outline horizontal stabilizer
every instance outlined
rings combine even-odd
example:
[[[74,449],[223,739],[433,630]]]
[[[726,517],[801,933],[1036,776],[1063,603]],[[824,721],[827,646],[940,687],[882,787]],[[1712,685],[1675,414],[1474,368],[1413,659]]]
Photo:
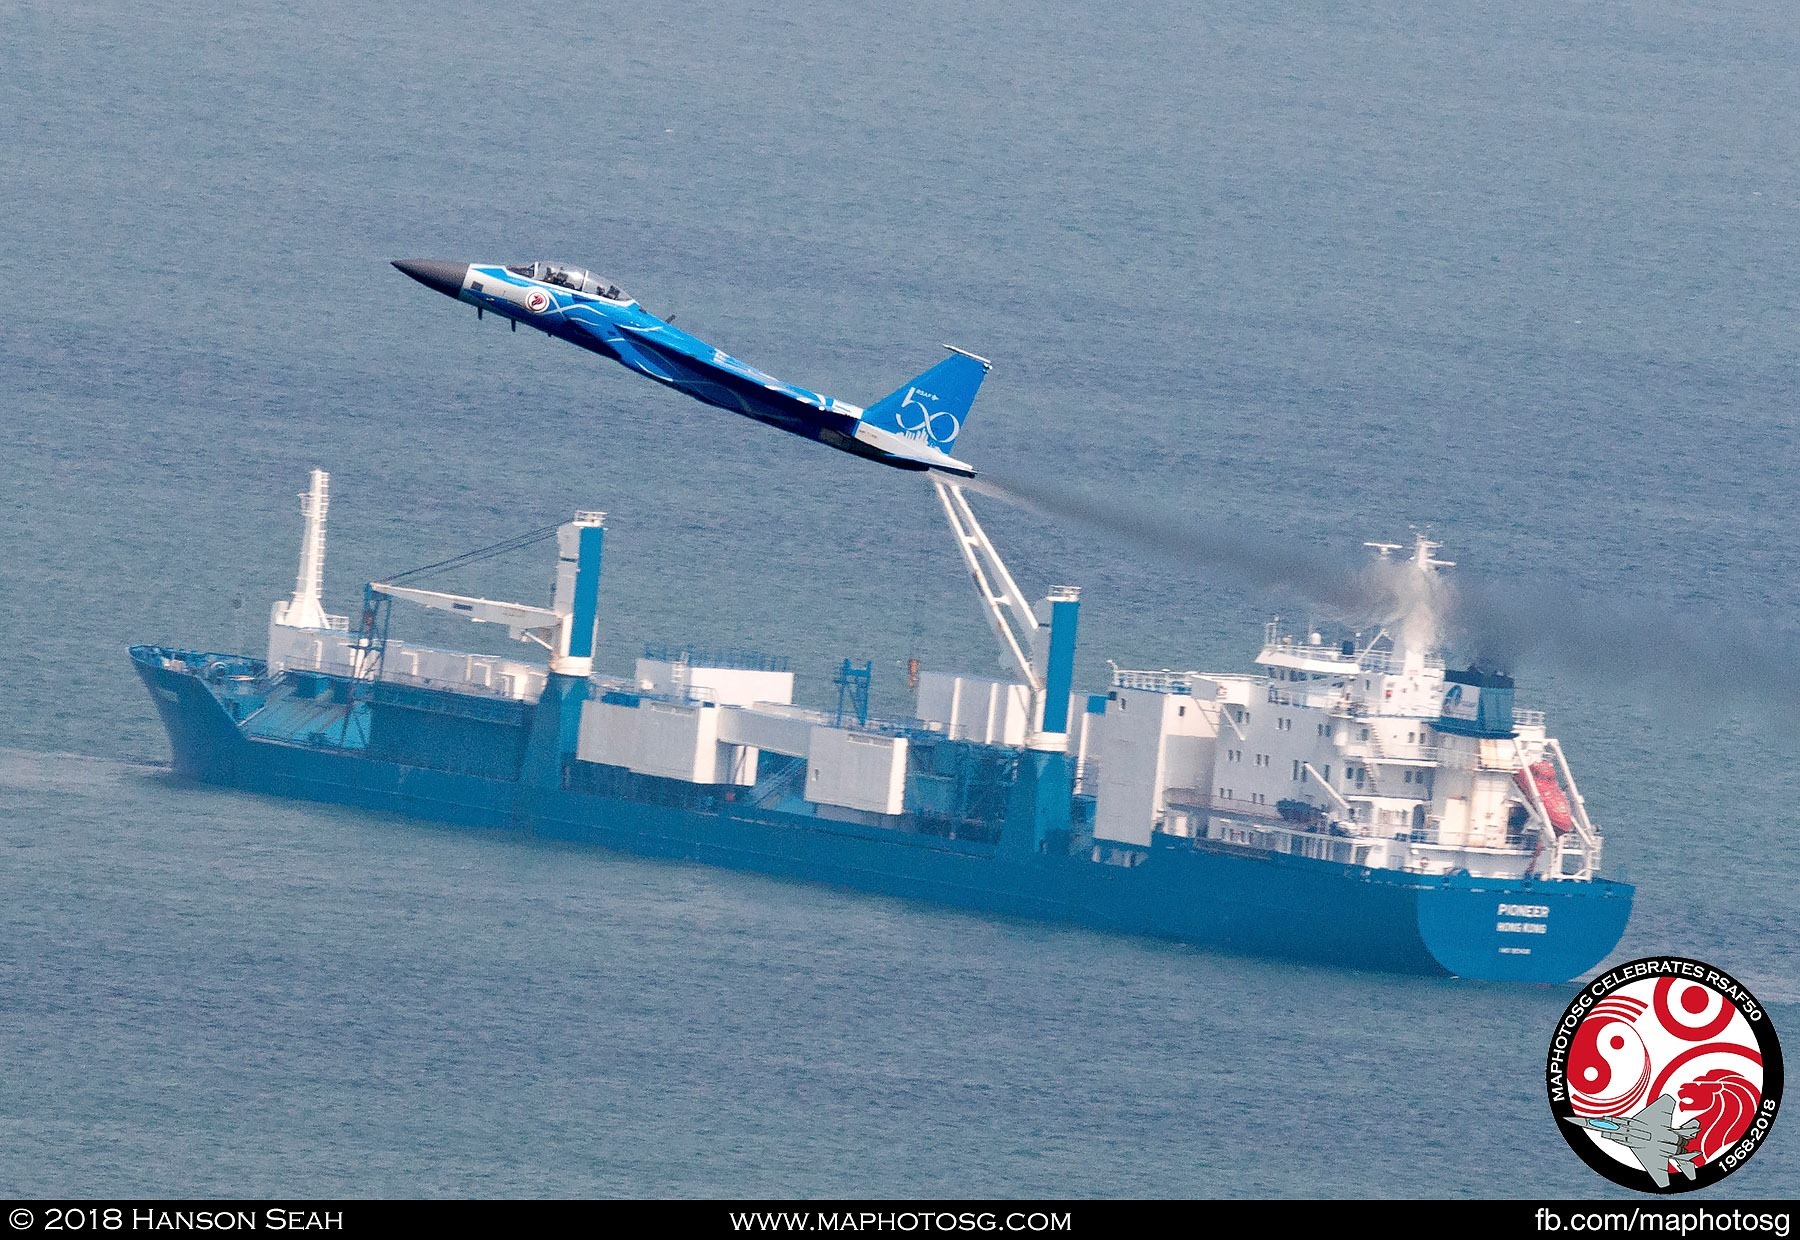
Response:
[[[869,426],[923,442],[943,452],[950,452],[971,408],[981,384],[991,365],[987,360],[955,350],[952,355],[864,411],[862,421]]]

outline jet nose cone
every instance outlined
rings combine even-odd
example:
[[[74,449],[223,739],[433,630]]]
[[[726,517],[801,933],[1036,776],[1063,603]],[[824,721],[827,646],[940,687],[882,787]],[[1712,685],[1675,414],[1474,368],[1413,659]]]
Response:
[[[405,274],[428,287],[453,298],[459,297],[469,267],[468,263],[433,260],[393,260],[392,265]]]

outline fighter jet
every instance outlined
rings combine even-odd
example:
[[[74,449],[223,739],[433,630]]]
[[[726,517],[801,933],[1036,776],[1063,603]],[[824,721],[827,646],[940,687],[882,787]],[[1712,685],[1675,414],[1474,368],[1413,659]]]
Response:
[[[698,400],[891,467],[973,477],[976,469],[950,455],[991,362],[953,347],[950,356],[866,409],[778,380],[656,317],[607,279],[577,267],[547,261],[499,266],[431,260],[395,260],[392,265],[429,288],[475,306],[479,315],[489,311],[540,330],[611,359]]]
[[[1667,1188],[1670,1182],[1669,1165],[1672,1161],[1685,1177],[1691,1180],[1696,1179],[1695,1162],[1700,1156],[1698,1151],[1686,1152],[1687,1142],[1699,1132],[1699,1120],[1691,1120],[1677,1128],[1670,1125],[1677,1100],[1672,1095],[1664,1094],[1633,1116],[1600,1118],[1564,1117],[1565,1122],[1584,1128],[1603,1139],[1623,1144],[1653,1180],[1658,1188]]]

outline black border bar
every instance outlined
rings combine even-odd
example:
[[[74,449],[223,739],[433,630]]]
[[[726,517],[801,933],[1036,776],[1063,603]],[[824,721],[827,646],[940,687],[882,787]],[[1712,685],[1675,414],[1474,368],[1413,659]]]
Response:
[[[325,1236],[387,1234],[409,1227],[561,1228],[573,1223],[658,1224],[706,1235],[783,1236],[824,1233],[833,1236],[1052,1237],[1094,1234],[1128,1225],[1165,1230],[1175,1201],[839,1200],[410,1200],[46,1199],[0,1201],[0,1240],[9,1236],[90,1237],[185,1233]],[[1689,1195],[1678,1200],[1646,1196],[1587,1201],[1475,1200],[1221,1200],[1240,1222],[1262,1227],[1329,1225],[1331,1230],[1414,1223],[1435,1232],[1462,1228],[1476,1235],[1544,1236],[1789,1237],[1793,1201],[1716,1200]]]

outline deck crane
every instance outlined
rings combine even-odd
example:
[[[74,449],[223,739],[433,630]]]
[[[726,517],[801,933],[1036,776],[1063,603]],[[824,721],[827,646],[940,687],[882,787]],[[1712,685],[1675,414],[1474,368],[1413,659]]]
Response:
[[[1080,589],[1071,585],[1054,586],[1036,609],[1030,604],[975,515],[963,487],[932,476],[932,484],[990,626],[1000,644],[1003,659],[1027,686],[1031,700],[1028,748],[1043,752],[1067,752],[1074,654],[1078,622]]]

